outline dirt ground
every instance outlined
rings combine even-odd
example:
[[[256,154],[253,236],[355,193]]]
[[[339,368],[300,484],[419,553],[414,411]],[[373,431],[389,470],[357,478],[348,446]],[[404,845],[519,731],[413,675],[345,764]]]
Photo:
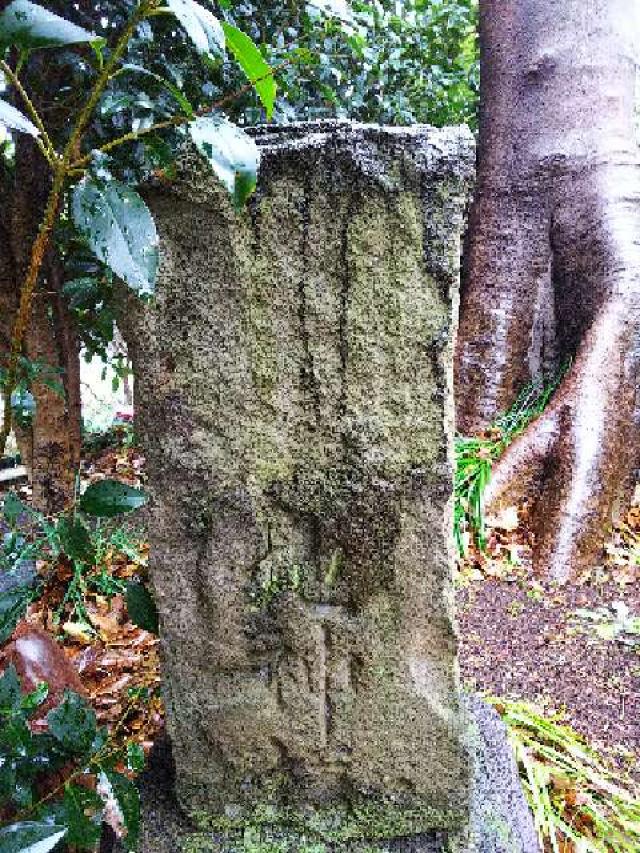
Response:
[[[640,635],[632,631],[640,626],[633,618],[640,616],[636,533],[627,528],[614,532],[603,564],[573,585],[563,588],[538,582],[525,564],[515,569],[496,561],[472,560],[462,567],[458,600],[458,615],[461,647],[460,661],[463,684],[482,693],[534,702],[549,711],[564,712],[566,721],[585,736],[591,744],[640,777]]]

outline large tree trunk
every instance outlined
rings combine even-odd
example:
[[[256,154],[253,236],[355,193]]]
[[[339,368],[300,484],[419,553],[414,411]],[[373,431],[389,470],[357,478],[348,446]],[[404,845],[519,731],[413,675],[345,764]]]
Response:
[[[0,212],[0,363],[4,363],[4,358],[10,353],[13,322],[17,314],[19,303],[19,285],[17,264],[13,248],[14,242],[12,237],[14,229],[14,192],[15,184],[14,177],[6,162],[0,159],[0,198],[4,199]],[[23,464],[30,470],[32,461],[32,431],[30,427],[25,429],[21,425],[13,423],[14,433],[22,459]]]
[[[536,564],[539,571],[563,582],[595,555],[602,542],[604,528],[636,462],[638,411],[637,386],[640,279],[640,177],[634,122],[636,65],[639,30],[638,13],[627,0],[487,0],[481,1],[481,56],[482,66],[480,152],[476,198],[472,214],[456,368],[459,430],[474,432],[510,405],[522,385],[571,357],[572,367],[548,409],[508,451],[497,467],[487,495],[488,504],[516,500],[527,494],[535,502]]]
[[[59,291],[55,286],[55,262],[50,262],[46,284],[40,290],[33,306],[31,322],[27,336],[26,349],[29,358],[64,372],[57,378],[64,389],[64,394],[47,381],[35,381],[33,389],[37,404],[32,427],[32,448],[31,471],[34,506],[48,514],[57,513],[65,509],[73,499],[76,474],[80,460],[79,350],[65,307],[60,305]],[[45,379],[55,378],[51,372]]]

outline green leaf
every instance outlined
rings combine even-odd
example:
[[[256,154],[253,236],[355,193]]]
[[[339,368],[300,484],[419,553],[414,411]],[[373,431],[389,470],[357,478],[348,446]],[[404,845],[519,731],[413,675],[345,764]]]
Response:
[[[100,839],[102,823],[103,802],[96,792],[76,784],[66,784],[62,800],[52,803],[48,811],[58,825],[68,826],[68,834],[65,839],[65,843],[74,849],[87,850],[94,850],[97,843]]]
[[[255,189],[260,155],[254,140],[240,128],[223,118],[202,117],[189,124],[189,131],[196,146],[207,159],[218,177],[233,196],[236,207],[240,208]]]
[[[0,15],[0,46],[16,45],[23,50],[66,44],[71,44],[101,41],[98,36],[27,0],[13,0]]]
[[[48,731],[60,744],[65,751],[71,754],[81,756],[91,751],[93,741],[97,731],[96,716],[93,710],[81,696],[66,689],[63,699],[58,706],[49,712],[47,716]]]
[[[167,5],[181,24],[199,53],[212,57],[223,54],[225,47],[225,38],[222,26],[219,21],[209,10],[192,0],[167,0]]]
[[[28,714],[40,707],[47,698],[49,694],[49,685],[45,682],[40,682],[32,692],[27,694],[21,698],[21,708]]]
[[[146,504],[146,496],[143,491],[114,480],[102,480],[90,485],[81,497],[80,502],[80,508],[90,515],[101,517],[111,517],[137,509]]]
[[[142,198],[132,189],[114,180],[106,183],[88,175],[73,190],[72,212],[75,224],[99,259],[106,263],[114,272],[134,290],[148,294],[153,292],[158,266],[158,236],[153,218]]]
[[[14,797],[17,785],[16,762],[7,756],[7,760],[0,766],[0,808],[10,803]],[[3,753],[7,754],[8,750],[6,744],[2,743]]]
[[[230,24],[223,22],[223,27],[228,47],[231,51],[249,80],[253,84],[266,110],[267,118],[271,118],[275,102],[277,86],[272,70],[251,38],[243,32]]]
[[[26,822],[12,824],[0,829],[0,850],[4,853],[49,853],[67,833],[66,827],[46,823]]]
[[[7,641],[15,629],[18,622],[23,616],[32,598],[33,585],[22,585],[5,591],[0,594],[0,645]]]
[[[140,799],[137,787],[129,778],[119,773],[108,770],[103,770],[100,775],[100,787],[107,793],[107,808],[110,800],[115,800],[122,817],[122,822],[126,831],[126,850],[136,850],[139,842],[140,826]]]
[[[127,71],[144,75],[153,79],[169,91],[181,107],[186,116],[190,118],[194,117],[194,111],[193,107],[187,98],[179,88],[163,77],[141,66],[133,64],[126,64],[122,66],[122,71]]]
[[[21,692],[20,683],[15,666],[11,662],[0,678],[0,711],[4,714],[12,711],[20,706],[21,702]]]
[[[150,592],[146,586],[138,582],[132,581],[127,584],[126,593],[126,600],[128,612],[131,621],[137,626],[145,630],[155,634],[159,634],[159,620],[157,608],[154,600]]]
[[[100,103],[100,111],[102,116],[111,116],[123,111],[140,109],[149,111],[153,110],[154,106],[153,102],[146,93],[140,91],[134,92],[113,91],[105,94]]]
[[[9,526],[14,527],[20,515],[28,511],[28,509],[24,503],[20,500],[15,491],[12,490],[5,495],[3,506],[3,516]]]
[[[12,130],[28,134],[34,137],[39,136],[39,131],[35,125],[18,110],[6,101],[0,100],[0,125]]]
[[[100,282],[97,278],[88,276],[70,280],[63,285],[63,292],[69,303],[72,308],[92,306],[97,301],[100,287]]]
[[[127,768],[139,774],[144,769],[145,761],[145,755],[144,750],[138,742],[134,741],[129,741],[127,744]]]
[[[93,564],[95,557],[95,551],[89,530],[79,518],[63,517],[57,522],[56,531],[60,539],[60,543],[63,551],[71,560]]]

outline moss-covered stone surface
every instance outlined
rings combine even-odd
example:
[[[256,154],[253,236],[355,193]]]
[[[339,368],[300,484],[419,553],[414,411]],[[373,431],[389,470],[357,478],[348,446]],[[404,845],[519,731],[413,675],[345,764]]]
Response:
[[[457,697],[455,636],[451,609],[452,347],[458,292],[460,237],[473,156],[471,136],[463,130],[393,130],[347,125],[320,125],[261,131],[257,138],[263,154],[258,193],[241,215],[195,155],[185,155],[175,182],[147,193],[161,233],[161,269],[157,298],[144,310],[132,308],[125,325],[135,361],[139,426],[146,450],[152,500],[150,569],[161,615],[169,732],[173,738],[179,800],[191,814],[246,815],[265,808],[305,815],[308,808],[349,813],[338,839],[309,837],[309,851],[374,840],[438,831],[466,820],[470,771]],[[354,823],[353,816],[365,804],[386,803],[379,827],[370,813]],[[193,838],[192,850],[211,842],[211,832]],[[279,850],[277,834],[270,846],[238,849]]]
[[[398,839],[420,839],[420,850],[446,850],[447,833],[441,830],[418,836],[421,826],[447,827],[455,832],[460,825],[460,814],[434,813],[420,806],[404,807],[377,799],[347,807],[337,806],[321,809],[308,807],[304,810],[264,807],[256,807],[252,813],[234,817],[209,817],[201,813],[193,818],[199,830],[185,835],[182,844],[185,853],[198,850],[225,853],[246,851],[284,853],[295,851],[302,853],[328,853],[335,850],[352,851],[360,853],[381,853],[395,849],[407,849],[404,844],[398,847]]]

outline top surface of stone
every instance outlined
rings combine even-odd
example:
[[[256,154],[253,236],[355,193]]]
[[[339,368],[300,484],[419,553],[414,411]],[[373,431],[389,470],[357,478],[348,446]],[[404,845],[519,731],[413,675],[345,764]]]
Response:
[[[471,131],[465,126],[453,126],[438,128],[428,125],[392,126],[357,123],[346,121],[302,122],[284,126],[268,125],[256,127],[250,131],[261,151],[263,159],[271,154],[299,155],[332,145],[339,149],[346,148],[364,170],[370,174],[385,168],[366,168],[368,160],[371,164],[381,161],[388,150],[395,156],[404,155],[413,159],[419,158],[421,167],[430,170],[440,170],[470,177],[473,171],[475,144]]]
[[[301,168],[322,149],[333,148],[336,154],[344,154],[357,165],[357,171],[375,181],[381,178],[385,184],[393,183],[389,174],[389,160],[404,159],[416,173],[450,175],[467,182],[472,182],[475,166],[475,141],[472,133],[466,125],[438,128],[429,125],[393,126],[358,123],[342,120],[294,123],[287,125],[264,125],[246,129],[260,148],[261,160],[258,176],[258,193],[264,184],[264,178],[274,164],[279,169],[284,162],[299,157]],[[182,195],[188,195],[193,202],[207,203],[212,200],[212,195],[219,198],[223,188],[204,157],[189,141],[176,160],[176,179],[171,184],[150,180],[150,185]]]
[[[352,139],[357,136],[364,139],[387,140],[412,146],[427,143],[442,148],[458,148],[462,146],[472,149],[474,145],[474,136],[466,125],[440,127],[424,124],[418,124],[406,126],[396,126],[354,122],[346,120],[326,120],[322,121],[293,123],[288,125],[264,125],[253,127],[248,131],[261,147],[290,147],[297,148],[313,145],[321,145],[332,139]]]

